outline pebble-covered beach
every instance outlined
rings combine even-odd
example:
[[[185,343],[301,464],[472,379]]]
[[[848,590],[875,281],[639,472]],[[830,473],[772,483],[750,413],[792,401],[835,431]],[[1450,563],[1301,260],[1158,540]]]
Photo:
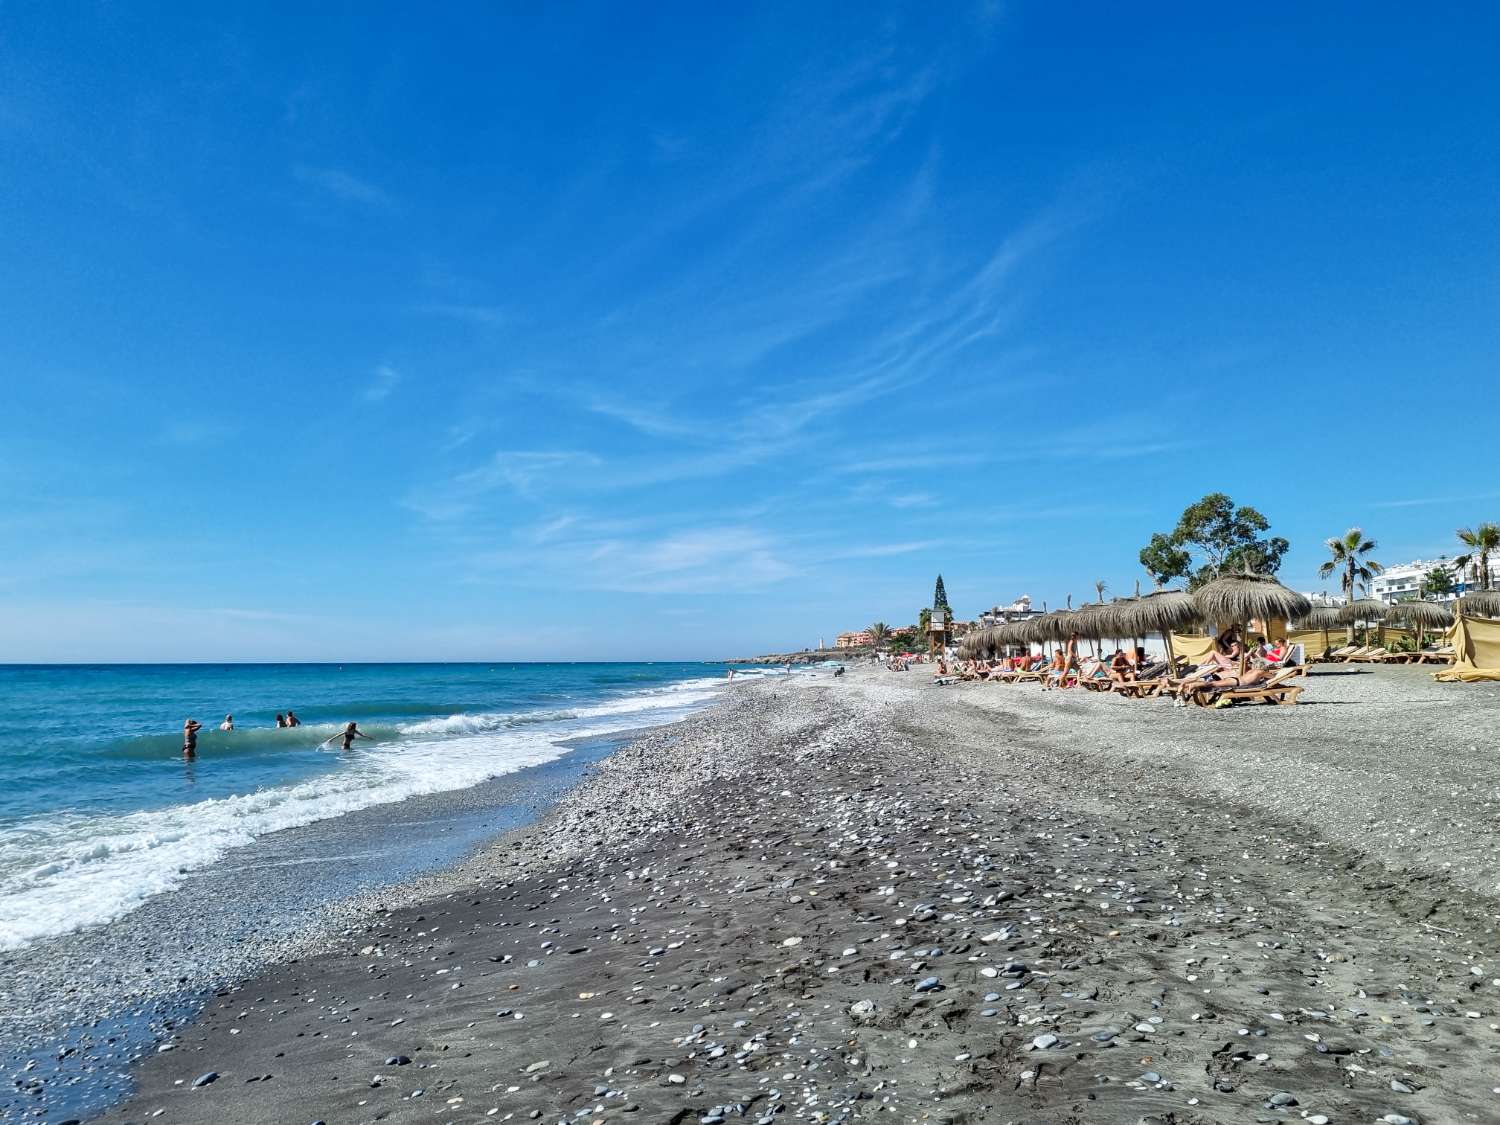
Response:
[[[1301,706],[1175,711],[1163,702],[985,684],[934,687],[925,675],[864,667],[838,679],[814,674],[738,683],[713,710],[639,740],[602,763],[534,826],[501,838],[450,874],[359,919],[332,948],[225,990],[139,1069],[139,1093],[107,1118],[116,1122],[632,1121],[686,1123],[890,1121],[1054,1123],[1445,1122],[1500,1120],[1500,850],[1497,845],[1499,691],[1488,685],[1436,685],[1417,670],[1396,668],[1313,676]]]

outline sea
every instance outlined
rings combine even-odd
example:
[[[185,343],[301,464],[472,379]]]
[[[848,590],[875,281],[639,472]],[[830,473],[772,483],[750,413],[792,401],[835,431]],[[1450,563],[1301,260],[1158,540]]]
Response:
[[[235,856],[269,834],[417,797],[462,789],[565,756],[583,739],[671,722],[707,705],[724,686],[724,668],[696,663],[351,664],[0,666],[0,758],[6,769],[0,792],[0,952],[119,919],[196,873]],[[182,727],[188,717],[203,723],[195,760],[184,759]],[[368,736],[346,753],[331,738],[351,720]],[[278,730],[274,716],[292,711],[303,721],[300,727]],[[234,730],[217,728],[231,714]]]

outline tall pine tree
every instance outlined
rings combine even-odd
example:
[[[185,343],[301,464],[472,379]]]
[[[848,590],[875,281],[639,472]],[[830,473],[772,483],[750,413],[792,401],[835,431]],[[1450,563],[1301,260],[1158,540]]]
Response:
[[[944,611],[946,619],[951,621],[952,617],[951,607],[949,605],[942,577],[939,573],[936,580],[933,602],[933,611],[940,609]]]

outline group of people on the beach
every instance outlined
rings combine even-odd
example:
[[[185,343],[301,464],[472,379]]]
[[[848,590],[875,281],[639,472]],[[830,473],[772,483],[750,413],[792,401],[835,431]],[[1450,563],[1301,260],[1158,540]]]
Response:
[[[189,718],[184,722],[183,735],[183,754],[185,758],[196,758],[198,734],[205,727],[195,719]],[[368,735],[358,729],[356,722],[350,721],[343,730],[320,743],[320,747],[337,739],[342,741],[342,750],[349,751],[356,739],[372,740]],[[292,710],[274,715],[277,729],[288,729],[303,726],[302,722]],[[233,714],[227,714],[218,729],[222,732],[233,732],[235,728]]]
[[[1269,680],[1288,661],[1289,645],[1257,636],[1253,649],[1248,649],[1235,629],[1219,633],[1207,658],[1194,667],[1181,660],[1170,670],[1166,661],[1150,662],[1143,647],[1116,648],[1113,653],[1079,657],[1079,635],[1075,632],[1048,657],[1031,653],[993,661],[967,660],[960,675],[965,679],[1000,680],[1012,672],[1039,674],[1043,690],[1060,690],[1087,680],[1111,680],[1117,683],[1133,683],[1170,673],[1174,679],[1172,690],[1175,706],[1187,706],[1197,693],[1218,693],[1256,686]],[[947,677],[946,665],[939,664],[938,677]]]

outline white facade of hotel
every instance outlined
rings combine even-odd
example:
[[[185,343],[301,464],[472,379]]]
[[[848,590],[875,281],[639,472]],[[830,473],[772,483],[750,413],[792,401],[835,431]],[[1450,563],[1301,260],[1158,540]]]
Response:
[[[1440,600],[1451,601],[1463,593],[1474,580],[1473,566],[1466,568],[1462,574],[1455,573],[1453,559],[1416,560],[1403,565],[1388,567],[1370,583],[1370,596],[1388,604],[1422,597],[1422,585],[1428,572],[1439,567],[1448,571],[1454,583],[1454,592],[1443,596]],[[1500,587],[1500,557],[1493,557],[1489,560],[1490,588]]]

